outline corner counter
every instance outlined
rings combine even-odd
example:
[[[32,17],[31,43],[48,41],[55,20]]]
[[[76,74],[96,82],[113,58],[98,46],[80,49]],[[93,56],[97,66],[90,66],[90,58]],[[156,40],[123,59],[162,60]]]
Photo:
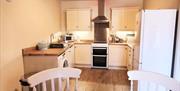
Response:
[[[127,46],[133,49],[135,45],[135,43],[107,43],[110,45],[122,45]]]
[[[95,42],[92,40],[82,40],[80,41],[75,41],[74,44],[91,44]]]
[[[26,48],[22,50],[23,56],[58,56],[62,54],[66,49],[67,48],[50,48],[46,50],[38,50],[34,47],[29,47],[31,48]]]

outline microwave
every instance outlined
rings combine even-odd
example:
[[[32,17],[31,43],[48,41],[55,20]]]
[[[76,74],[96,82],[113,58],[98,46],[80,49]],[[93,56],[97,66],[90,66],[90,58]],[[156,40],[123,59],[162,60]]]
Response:
[[[65,35],[64,37],[64,41],[73,41],[74,40],[73,35]]]

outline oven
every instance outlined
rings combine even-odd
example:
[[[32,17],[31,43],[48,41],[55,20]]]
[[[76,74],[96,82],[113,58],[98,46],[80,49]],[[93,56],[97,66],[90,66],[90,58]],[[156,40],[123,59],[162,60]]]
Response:
[[[108,68],[108,55],[107,57],[108,53],[108,49],[107,44],[93,44],[92,47],[92,58],[93,56],[92,61],[92,68]]]

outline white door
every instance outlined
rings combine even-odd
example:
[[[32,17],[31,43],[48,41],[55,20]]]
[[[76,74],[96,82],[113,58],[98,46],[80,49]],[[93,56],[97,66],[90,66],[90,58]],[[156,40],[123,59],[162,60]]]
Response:
[[[174,74],[174,78],[180,81],[180,18],[179,19],[178,24],[177,40],[176,41],[176,54],[175,57],[176,55],[175,60],[175,67]],[[180,17],[180,12],[179,11],[179,18]]]
[[[142,17],[143,17],[142,21],[141,38],[140,60],[140,69],[143,70],[157,72],[165,75],[170,76],[171,72],[172,59],[173,51],[174,36],[176,17],[176,10],[147,10],[143,13]],[[139,91],[147,91],[146,89],[149,88],[145,85],[147,84],[140,83],[139,87]],[[154,88],[153,85],[149,87],[150,89],[149,91],[155,91],[155,86]],[[164,91],[164,88],[158,88],[161,89],[157,91]]]

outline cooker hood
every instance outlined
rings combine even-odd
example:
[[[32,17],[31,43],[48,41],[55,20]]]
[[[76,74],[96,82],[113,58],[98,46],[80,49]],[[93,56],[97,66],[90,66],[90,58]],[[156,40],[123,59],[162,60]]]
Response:
[[[93,20],[94,23],[109,23],[109,21],[105,16],[105,0],[98,0],[98,16],[95,18]]]
[[[105,16],[105,0],[98,0],[98,16],[93,20],[94,24],[94,42],[97,43],[107,43],[107,36],[108,32],[107,34],[107,28],[109,28],[109,22],[107,18]]]

